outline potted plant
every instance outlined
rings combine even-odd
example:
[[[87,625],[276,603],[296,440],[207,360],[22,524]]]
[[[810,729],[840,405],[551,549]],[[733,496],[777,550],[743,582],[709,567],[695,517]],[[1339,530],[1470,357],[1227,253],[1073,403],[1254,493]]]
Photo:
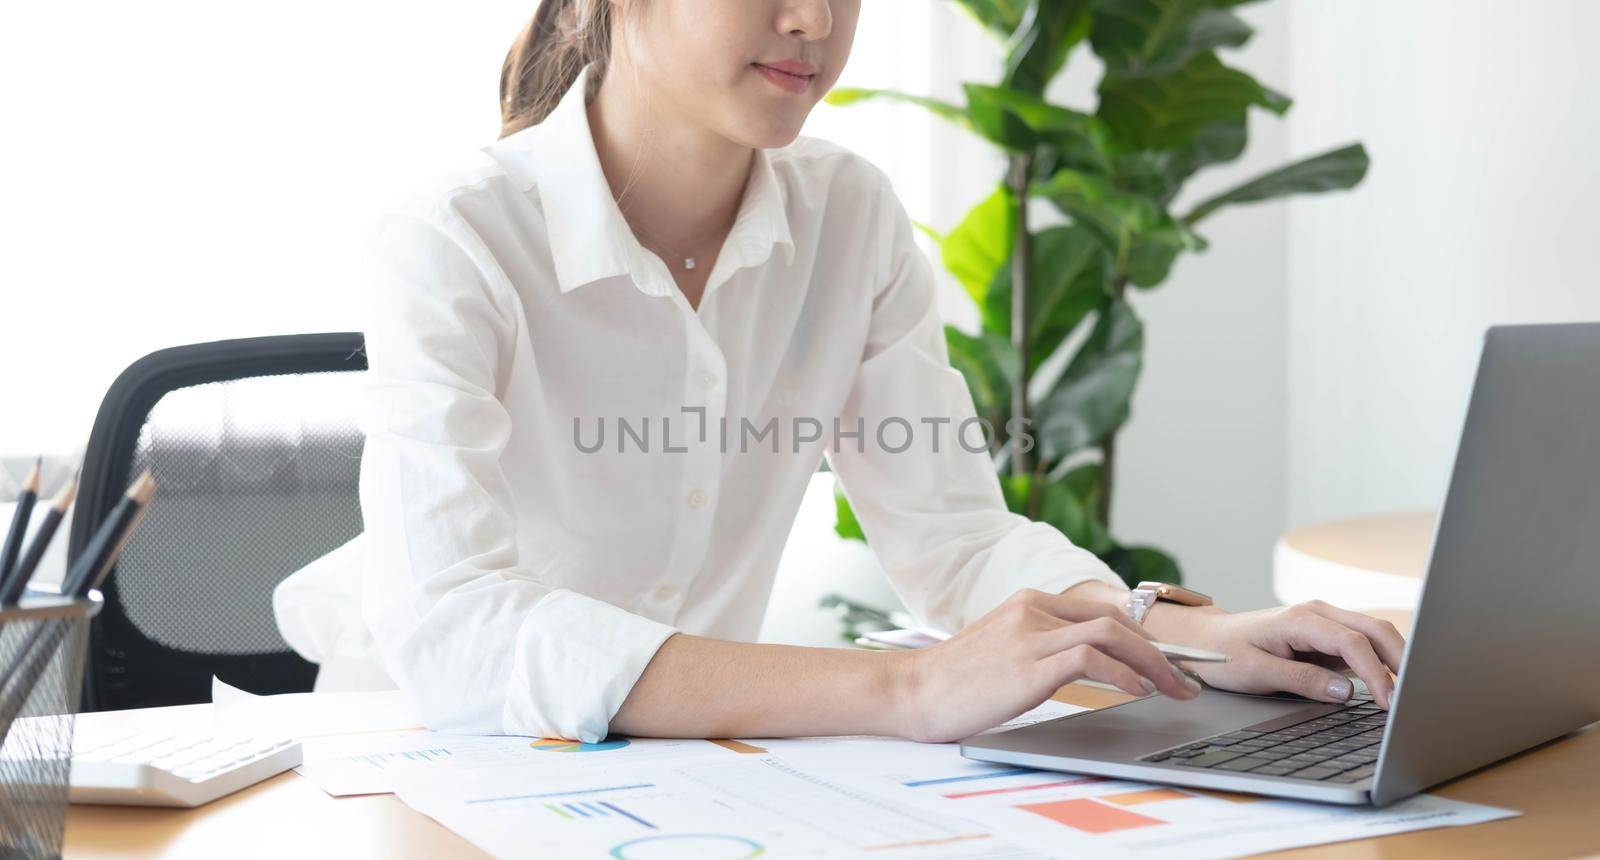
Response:
[[[837,87],[826,99],[837,106],[884,97],[918,105],[1001,148],[1008,164],[995,189],[946,234],[921,225],[980,312],[982,330],[974,336],[946,326],[949,359],[968,381],[977,413],[994,428],[991,450],[1009,508],[1055,526],[1075,543],[1098,554],[1130,584],[1142,580],[1179,581],[1180,570],[1173,556],[1155,547],[1124,545],[1110,531],[1116,445],[1141,368],[1144,330],[1128,299],[1129,289],[1150,290],[1164,282],[1179,255],[1208,247],[1198,228],[1224,206],[1352,187],[1362,180],[1370,163],[1362,145],[1352,144],[1278,168],[1177,213],[1172,206],[1182,187],[1202,169],[1238,159],[1247,144],[1247,112],[1254,107],[1284,116],[1291,100],[1219,59],[1218,49],[1242,46],[1254,31],[1232,11],[1241,0],[952,0],[1003,43],[1005,60],[998,83],[963,83],[964,104],[888,90]],[[1092,110],[1051,103],[1044,94],[1075,48],[1085,42],[1105,66]],[[837,532],[845,538],[866,539],[836,484]],[[1028,200],[1045,199],[1060,213],[1062,223],[1038,227],[1029,220]],[[1063,348],[1073,352],[1048,364],[1060,370],[1042,387],[1033,378]]]

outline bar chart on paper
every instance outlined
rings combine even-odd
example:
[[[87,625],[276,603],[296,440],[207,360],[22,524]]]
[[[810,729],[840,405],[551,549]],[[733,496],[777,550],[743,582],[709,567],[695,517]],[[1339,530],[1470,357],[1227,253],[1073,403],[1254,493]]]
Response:
[[[1295,802],[1213,790],[1156,786],[1101,777],[929,758],[909,757],[885,761],[875,774],[864,762],[849,777],[841,772],[838,777],[896,799],[977,822],[1016,841],[1064,856],[1085,852],[1104,852],[1151,857],[1220,857],[1437,826],[1460,825],[1504,817],[1515,813],[1423,795],[1383,809]]]
[[[1042,856],[1012,847],[981,825],[874,796],[793,766],[772,755],[748,754],[636,767],[573,770],[559,776],[501,771],[442,783],[420,781],[399,788],[401,799],[497,856],[592,856],[643,860],[647,858],[741,858],[763,856],[870,856],[888,858],[1025,858]]]
[[[1020,814],[1018,819],[1043,836],[1060,827],[1078,834],[1096,835],[1194,821],[1215,821],[1233,811],[1227,804],[1251,804],[1263,799],[1255,796],[1193,789],[1162,788],[1104,778],[1018,768],[980,769],[952,774],[907,777],[899,785],[913,793],[992,813],[997,810]]]
[[[719,747],[706,741],[686,739],[634,739],[615,737],[596,743],[526,737],[459,735],[422,731],[365,735],[346,735],[310,739],[304,743],[306,761],[296,770],[333,796],[391,792],[398,781],[415,774],[450,770],[525,766],[555,768],[612,760],[636,763],[723,752]],[[577,753],[586,755],[551,755]]]

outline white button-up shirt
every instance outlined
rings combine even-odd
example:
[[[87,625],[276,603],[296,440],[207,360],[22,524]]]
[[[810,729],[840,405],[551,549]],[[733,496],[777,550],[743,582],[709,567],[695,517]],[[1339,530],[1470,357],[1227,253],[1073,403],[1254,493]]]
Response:
[[[364,522],[362,612],[386,667],[435,729],[598,739],[660,644],[676,631],[748,642],[758,633],[779,560],[808,479],[826,455],[896,592],[924,623],[954,632],[1024,586],[1059,591],[1088,578],[1121,584],[1104,564],[1051,527],[1008,512],[989,458],[964,378],[949,366],[930,263],[914,242],[911,224],[883,171],[837,145],[803,136],[785,148],[756,151],[734,225],[712,266],[698,310],[686,301],[663,262],[636,240],[609,191],[590,135],[581,76],[545,121],[473,152],[475,162],[393,199],[374,223],[366,246],[367,374],[361,420],[367,437],[359,483]]]

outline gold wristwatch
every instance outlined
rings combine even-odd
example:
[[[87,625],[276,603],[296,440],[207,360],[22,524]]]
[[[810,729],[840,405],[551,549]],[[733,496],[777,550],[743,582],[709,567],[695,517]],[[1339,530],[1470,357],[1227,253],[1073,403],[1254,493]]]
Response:
[[[1208,595],[1176,585],[1161,582],[1143,581],[1131,591],[1125,609],[1134,622],[1142,625],[1145,618],[1151,607],[1158,601],[1166,601],[1188,606],[1208,606],[1214,602]]]

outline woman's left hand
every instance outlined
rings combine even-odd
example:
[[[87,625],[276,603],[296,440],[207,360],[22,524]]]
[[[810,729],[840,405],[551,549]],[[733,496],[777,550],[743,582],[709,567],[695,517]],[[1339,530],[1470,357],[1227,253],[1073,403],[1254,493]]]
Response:
[[[1340,671],[1349,667],[1363,681],[1380,707],[1388,709],[1395,686],[1390,671],[1398,672],[1405,645],[1403,637],[1391,623],[1315,600],[1305,603],[1250,612],[1228,613],[1213,608],[1193,608],[1158,602],[1148,613],[1144,625],[1158,640],[1221,652],[1232,658],[1225,664],[1182,663],[1211,686],[1246,693],[1290,692],[1322,702],[1343,702],[1351,696],[1354,686]]]

